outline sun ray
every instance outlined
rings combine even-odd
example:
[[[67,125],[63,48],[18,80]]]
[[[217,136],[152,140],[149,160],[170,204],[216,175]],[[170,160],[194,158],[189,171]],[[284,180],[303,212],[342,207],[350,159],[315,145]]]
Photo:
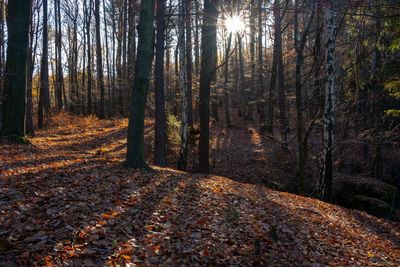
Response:
[[[241,32],[241,31],[245,30],[245,25],[242,19],[238,16],[233,16],[225,19],[225,26],[228,32],[233,33]]]

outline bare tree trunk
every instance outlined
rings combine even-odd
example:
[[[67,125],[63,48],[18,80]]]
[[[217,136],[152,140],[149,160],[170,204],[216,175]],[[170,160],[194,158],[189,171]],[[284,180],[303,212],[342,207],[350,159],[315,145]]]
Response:
[[[133,76],[135,69],[134,69],[136,53],[136,47],[135,26],[135,4],[136,0],[129,0],[129,7],[128,14],[129,12],[128,27],[129,28],[128,35],[128,79],[129,83],[133,80]]]
[[[308,156],[307,138],[305,135],[304,124],[303,111],[302,88],[302,73],[301,71],[304,60],[303,51],[305,47],[308,34],[313,21],[314,15],[314,7],[312,13],[302,34],[300,36],[299,27],[298,17],[299,9],[299,1],[295,0],[294,29],[294,45],[296,53],[295,79],[296,99],[297,130],[298,152],[298,185],[300,193],[305,193],[305,173],[306,163]]]
[[[276,42],[276,52],[277,74],[277,84],[276,84],[278,100],[279,112],[280,129],[283,148],[287,149],[287,145],[288,123],[286,113],[286,100],[285,91],[283,62],[282,41],[281,16],[281,10],[279,0],[275,0],[274,8],[275,18],[275,29],[276,33],[274,42]]]
[[[199,7],[199,0],[196,0],[194,1],[195,5],[195,13],[196,11],[195,20],[195,35],[194,39],[195,67],[195,75],[198,76],[200,71],[200,52],[199,33],[199,15],[198,13],[200,12]]]
[[[192,56],[192,45],[191,14],[191,8],[192,10],[191,1],[184,1],[186,16],[185,14],[186,34],[186,65],[187,71],[186,69],[187,79],[187,87],[188,109],[188,125],[189,127],[193,127],[193,123],[192,90],[192,73],[193,69]]]
[[[4,8],[5,6],[1,4],[0,7],[0,130],[1,128],[2,117],[1,113],[2,107],[1,109],[3,95],[4,87],[4,83],[3,85],[4,79],[4,68],[5,64],[4,60],[5,46],[5,31],[4,27],[5,21],[5,12]]]
[[[8,12],[7,21],[8,35],[7,58],[4,85],[5,91],[4,93],[5,97],[2,108],[2,117],[3,121],[0,136],[12,136],[25,137],[25,120],[26,98],[26,66],[28,53],[29,37],[29,28],[31,12],[31,1],[21,0],[13,0],[8,3]]]
[[[87,74],[88,78],[87,87],[86,94],[87,92],[87,113],[88,115],[92,114],[92,68],[91,45],[91,37],[90,31],[92,8],[92,2],[89,0],[89,6],[87,6],[87,0],[85,0],[84,5],[87,19],[86,23],[87,43],[87,58],[88,62],[87,67]]]
[[[48,66],[48,29],[47,24],[48,16],[47,7],[48,9],[47,0],[43,0],[43,31],[43,35],[42,40],[43,38],[42,49],[41,69],[40,76],[40,92],[38,110],[38,127],[40,130],[43,126],[43,123],[44,111],[48,114],[50,107],[49,83]]]
[[[105,119],[105,100],[104,79],[103,69],[102,54],[101,38],[100,27],[101,22],[100,19],[100,0],[95,0],[95,13],[96,35],[96,57],[97,73],[97,77],[98,87],[100,94],[100,109],[99,118],[101,119]]]
[[[228,85],[229,79],[229,64],[228,59],[229,61],[229,55],[231,47],[232,36],[232,32],[230,32],[229,35],[226,49],[225,54],[225,58],[224,63],[225,61],[224,70],[224,88],[223,86],[224,93],[223,91],[224,97],[224,105],[225,121],[226,127],[232,127],[229,103],[229,89]]]
[[[157,0],[156,5],[157,13],[156,17],[157,29],[156,41],[155,70],[155,132],[154,155],[154,160],[155,164],[162,166],[166,166],[166,155],[167,135],[166,116],[165,112],[164,77],[164,64],[165,42],[165,0]]]
[[[188,131],[189,123],[188,119],[189,115],[189,99],[187,71],[188,71],[187,64],[188,64],[186,56],[187,51],[186,50],[185,27],[185,19],[184,15],[185,11],[185,4],[183,0],[181,0],[179,4],[180,6],[179,10],[181,15],[179,19],[178,29],[179,33],[178,41],[179,53],[180,70],[179,71],[179,85],[182,96],[182,106],[181,129],[181,138],[180,155],[177,168],[181,170],[186,170],[187,166],[188,144]]]
[[[326,48],[325,75],[326,80],[325,85],[325,99],[324,122],[324,147],[322,177],[323,181],[322,188],[323,199],[330,202],[332,195],[333,163],[333,150],[334,128],[334,115],[336,91],[334,67],[335,59],[334,54],[335,48],[336,28],[335,17],[335,13],[332,6],[334,1],[330,1],[331,6],[325,10],[325,23],[326,27],[325,34],[325,38],[326,42],[325,47]]]
[[[263,8],[263,0],[258,0],[258,93],[261,100],[260,102],[259,100],[259,121],[262,126],[263,130],[265,130],[265,106],[264,87],[264,83],[263,72],[264,74],[263,65]]]
[[[112,104],[113,106],[111,94],[112,90],[111,81],[111,69],[109,57],[110,52],[109,49],[109,43],[107,26],[108,24],[106,17],[106,9],[105,0],[103,0],[103,17],[105,33],[104,32],[105,40],[105,52],[107,71],[107,77],[108,97],[107,110],[109,118],[110,117],[112,117]]]
[[[40,18],[37,15],[37,21],[34,21],[33,10],[32,10],[29,36],[29,46],[27,62],[27,86],[26,105],[25,124],[26,130],[26,134],[34,135],[33,111],[33,94],[32,90],[33,82],[33,76],[36,54],[36,50],[38,42],[38,36],[40,35],[34,33],[37,33],[39,28],[39,22]]]
[[[201,60],[202,60],[200,76],[200,101],[199,105],[200,113],[200,131],[199,154],[199,171],[205,173],[209,172],[209,119],[210,87],[215,67],[215,63],[214,59],[216,55],[216,26],[218,18],[218,0],[205,0],[204,3],[202,32],[201,53]]]
[[[54,0],[55,16],[55,44],[56,66],[56,83],[55,87],[56,105],[58,111],[60,111],[63,107],[63,86],[64,86],[62,65],[61,46],[62,46],[61,41],[61,21],[60,0]]]
[[[144,152],[144,117],[151,70],[152,66],[154,42],[154,27],[153,23],[154,11],[154,1],[150,0],[141,2],[142,8],[141,6],[140,18],[138,26],[138,51],[136,61],[136,74],[132,86],[131,85],[132,92],[128,130],[127,150],[126,161],[126,166],[130,168],[149,168],[145,161]]]

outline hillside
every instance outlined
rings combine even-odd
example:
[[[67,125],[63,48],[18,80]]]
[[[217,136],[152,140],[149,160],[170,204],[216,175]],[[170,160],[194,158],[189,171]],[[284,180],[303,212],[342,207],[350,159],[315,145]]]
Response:
[[[238,182],[219,176],[184,173],[168,168],[154,167],[155,171],[146,173],[124,169],[122,165],[125,148],[126,121],[101,121],[90,118],[73,121],[67,116],[54,121],[52,127],[39,132],[31,139],[32,145],[12,145],[0,140],[0,266],[104,266],[157,266],[162,265],[205,266],[400,266],[400,224],[376,218],[361,212],[350,210],[313,199],[271,190],[261,185]]]

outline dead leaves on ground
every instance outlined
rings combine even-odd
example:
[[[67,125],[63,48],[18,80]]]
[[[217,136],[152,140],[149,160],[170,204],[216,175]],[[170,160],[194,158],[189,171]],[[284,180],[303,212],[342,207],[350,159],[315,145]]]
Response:
[[[67,127],[53,128],[38,133],[30,146],[18,146],[0,143],[0,263],[16,266],[169,266],[173,265],[192,266],[394,266],[400,265],[400,229],[398,224],[381,220],[359,212],[352,211],[315,200],[269,190],[261,186],[239,183],[222,177],[187,174],[170,169],[157,169],[155,174],[125,170],[122,166],[125,122],[115,121],[97,121],[85,130],[72,121]]]

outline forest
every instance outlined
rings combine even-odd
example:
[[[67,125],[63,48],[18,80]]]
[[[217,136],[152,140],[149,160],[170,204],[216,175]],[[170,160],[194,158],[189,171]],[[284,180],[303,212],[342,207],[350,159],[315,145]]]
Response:
[[[395,0],[0,0],[0,266],[367,266],[400,266],[400,2]]]

